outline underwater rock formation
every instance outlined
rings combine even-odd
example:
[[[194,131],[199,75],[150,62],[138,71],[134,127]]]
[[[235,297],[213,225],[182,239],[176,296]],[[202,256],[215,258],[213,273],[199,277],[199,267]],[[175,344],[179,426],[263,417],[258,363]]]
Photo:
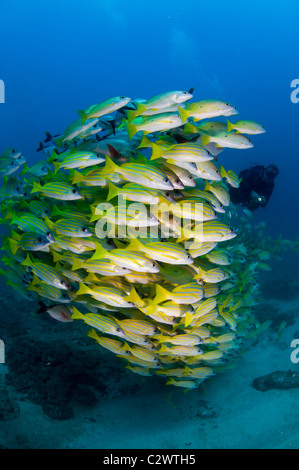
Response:
[[[56,344],[48,341],[40,341],[26,335],[21,337],[8,348],[7,357],[8,372],[6,376],[6,383],[13,387],[33,402],[42,406],[44,413],[52,419],[59,420],[69,419],[73,417],[73,408],[75,404],[80,402],[86,406],[93,406],[97,400],[95,393],[104,398],[107,394],[106,388],[99,376],[100,372],[98,355],[93,352],[80,354],[79,359],[70,346],[60,341]],[[88,402],[85,396],[89,397]]]
[[[290,370],[288,371],[276,371],[266,375],[257,378],[253,380],[252,384],[254,388],[260,391],[266,391],[270,390],[275,389],[285,390],[293,388],[299,388],[299,373]]]
[[[7,386],[1,381],[0,384],[0,421],[3,421],[13,419],[20,415],[20,409],[17,400],[12,397],[8,390]]]

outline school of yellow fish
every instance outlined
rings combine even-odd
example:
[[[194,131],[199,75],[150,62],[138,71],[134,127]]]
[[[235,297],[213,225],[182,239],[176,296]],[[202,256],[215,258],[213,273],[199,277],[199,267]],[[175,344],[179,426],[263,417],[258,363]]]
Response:
[[[44,153],[45,159],[29,167],[21,153],[10,147],[0,157],[0,175],[4,179],[0,193],[2,221],[10,230],[3,238],[4,255],[2,260],[7,269],[1,270],[8,283],[24,298],[40,302],[40,312],[46,311],[55,319],[63,322],[78,321],[87,323],[88,336],[123,360],[127,368],[138,374],[165,376],[168,384],[189,389],[198,387],[205,379],[226,368],[232,359],[238,357],[244,341],[258,325],[252,312],[258,290],[256,275],[258,268],[267,269],[265,262],[270,256],[267,250],[261,251],[246,241],[246,223],[231,227],[233,207],[230,202],[229,186],[238,187],[240,180],[234,171],[225,169],[222,153],[226,148],[245,150],[254,146],[247,136],[265,132],[264,127],[254,121],[242,120],[233,123],[225,119],[238,113],[234,106],[219,100],[191,101],[193,90],[168,92],[145,100],[132,100],[126,96],[115,97],[79,112],[79,117],[67,127],[63,134],[53,136],[48,133],[38,150]]]

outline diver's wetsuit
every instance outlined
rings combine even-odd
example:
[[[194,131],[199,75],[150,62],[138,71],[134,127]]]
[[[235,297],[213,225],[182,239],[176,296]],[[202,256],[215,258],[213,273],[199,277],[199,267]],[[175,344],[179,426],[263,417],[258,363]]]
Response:
[[[265,207],[274,189],[274,178],[268,177],[265,166],[258,165],[248,169],[242,170],[239,176],[242,180],[239,188],[231,188],[230,193],[232,202],[235,204],[242,204],[252,211],[256,210],[259,207]],[[256,193],[257,196],[263,196],[262,201],[259,201],[258,198],[252,196],[252,193]]]

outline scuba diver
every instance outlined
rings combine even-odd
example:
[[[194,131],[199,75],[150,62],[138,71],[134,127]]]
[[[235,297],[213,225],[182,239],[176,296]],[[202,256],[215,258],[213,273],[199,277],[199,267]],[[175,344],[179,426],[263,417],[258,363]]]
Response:
[[[260,207],[265,207],[267,204],[274,188],[274,180],[280,172],[276,165],[272,164],[266,167],[259,165],[241,171],[239,177],[242,178],[239,188],[231,188],[230,191],[231,201],[235,204],[240,204],[246,207],[252,212]]]

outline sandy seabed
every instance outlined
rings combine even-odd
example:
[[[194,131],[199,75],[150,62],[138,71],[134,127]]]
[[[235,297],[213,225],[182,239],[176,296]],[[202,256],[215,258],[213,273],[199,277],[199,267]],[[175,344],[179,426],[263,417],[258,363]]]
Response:
[[[285,328],[280,339],[271,329],[265,330],[259,338],[237,363],[235,367],[219,374],[204,382],[203,389],[190,390],[186,393],[181,389],[164,385],[163,380],[152,377],[143,377],[134,375],[134,383],[138,383],[138,390],[132,394],[113,394],[113,388],[118,386],[118,377],[111,377],[110,390],[108,396],[89,408],[78,405],[72,419],[61,421],[52,420],[44,414],[41,407],[21,396],[19,400],[20,413],[17,418],[0,422],[0,444],[3,448],[60,449],[268,449],[299,449],[299,428],[298,389],[259,391],[252,386],[252,382],[256,377],[279,370],[286,371],[290,369],[295,372],[299,372],[299,364],[292,364],[290,357],[292,350],[290,344],[299,326],[299,317],[292,326]],[[288,302],[272,301],[281,313],[299,308],[299,300]],[[5,365],[0,365],[0,370],[3,375],[7,369]],[[132,374],[127,370],[126,380],[130,380]]]

